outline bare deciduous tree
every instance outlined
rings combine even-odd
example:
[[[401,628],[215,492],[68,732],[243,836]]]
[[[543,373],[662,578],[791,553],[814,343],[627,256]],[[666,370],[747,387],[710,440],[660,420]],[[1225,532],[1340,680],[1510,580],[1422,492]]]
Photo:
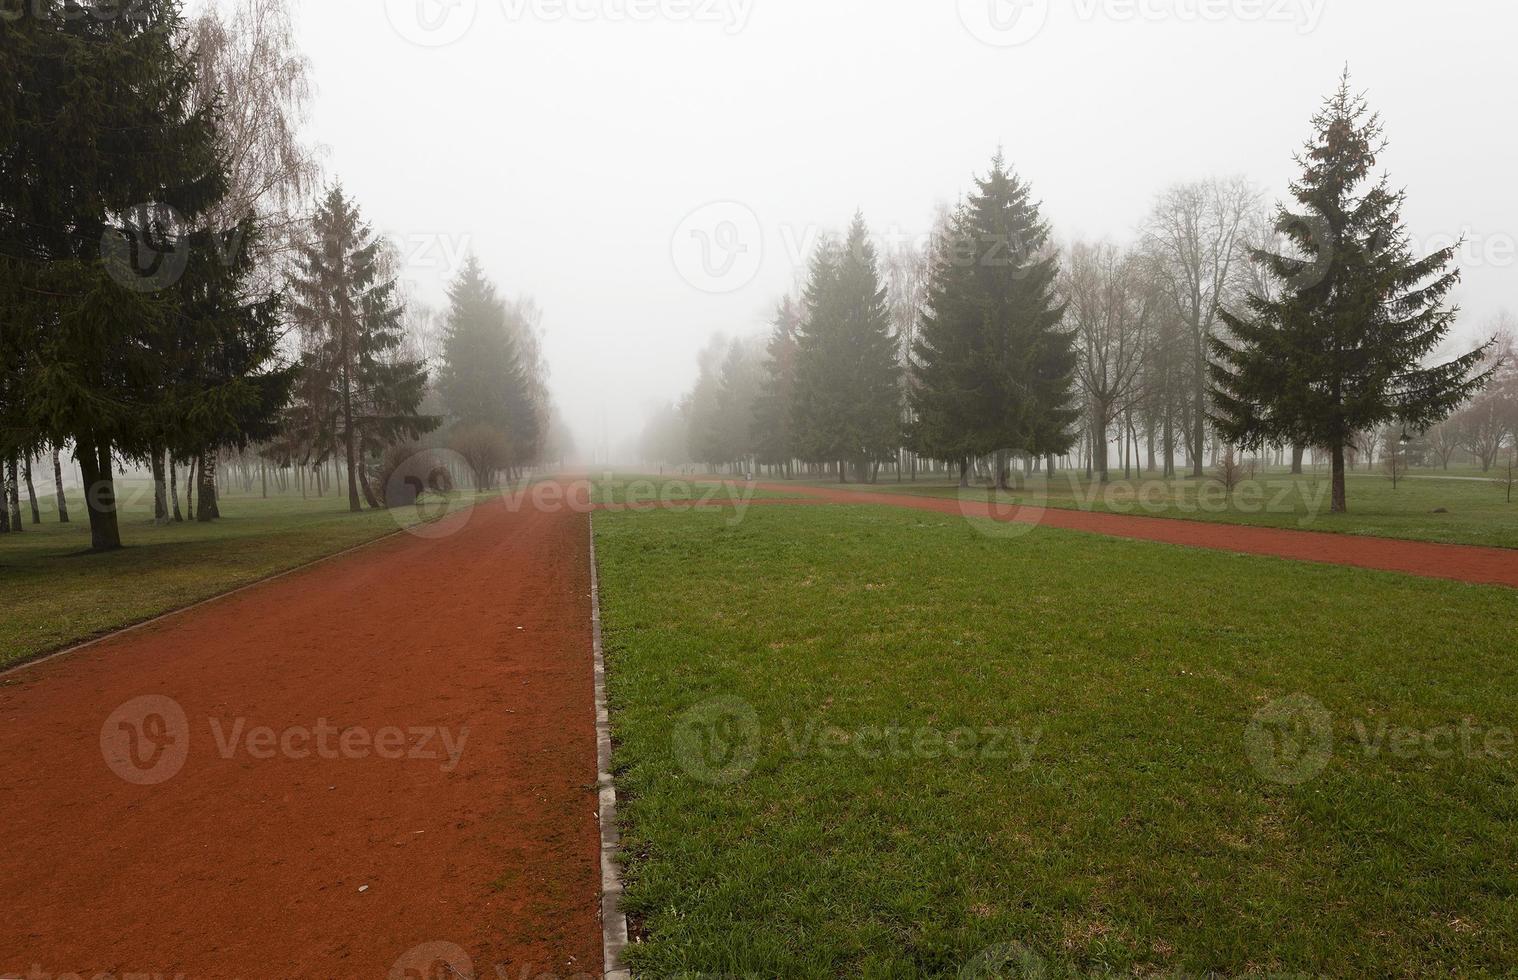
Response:
[[[312,94],[308,61],[298,48],[290,0],[234,0],[228,11],[212,4],[190,23],[189,32],[198,67],[198,97],[203,104],[220,99],[218,139],[227,160],[229,192],[212,217],[220,227],[233,227],[245,217],[256,217],[265,237],[262,246],[272,254],[284,252],[301,232],[305,201],[321,175],[316,152],[301,140],[299,131]]]
[[[1102,482],[1109,480],[1108,428],[1133,403],[1151,338],[1155,305],[1149,268],[1143,258],[1109,243],[1076,243],[1070,248],[1060,274],[1060,290],[1067,304],[1067,316],[1078,337],[1077,380],[1087,400],[1094,469]]]
[[[1429,447],[1440,461],[1442,468],[1448,471],[1453,454],[1460,449],[1462,444],[1461,434],[1453,420],[1448,420],[1428,430],[1427,437]]]
[[[1158,261],[1159,278],[1184,326],[1191,359],[1188,442],[1192,476],[1202,478],[1206,440],[1208,343],[1217,326],[1218,308],[1246,283],[1248,231],[1257,224],[1261,194],[1246,178],[1235,177],[1210,179],[1173,185],[1159,196],[1144,227],[1144,241]],[[1172,460],[1167,458],[1167,470],[1173,469]]]

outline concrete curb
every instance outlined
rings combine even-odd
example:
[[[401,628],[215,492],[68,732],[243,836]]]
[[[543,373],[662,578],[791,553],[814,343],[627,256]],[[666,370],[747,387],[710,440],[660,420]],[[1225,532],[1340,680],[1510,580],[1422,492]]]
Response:
[[[631,971],[624,966],[621,954],[629,942],[627,920],[621,909],[623,889],[616,857],[619,846],[619,836],[616,819],[616,795],[611,770],[612,751],[599,596],[599,584],[595,544],[594,517],[591,513],[589,520],[592,623],[599,798],[600,856],[602,886],[601,915],[603,942],[604,977],[608,980],[631,980]]]

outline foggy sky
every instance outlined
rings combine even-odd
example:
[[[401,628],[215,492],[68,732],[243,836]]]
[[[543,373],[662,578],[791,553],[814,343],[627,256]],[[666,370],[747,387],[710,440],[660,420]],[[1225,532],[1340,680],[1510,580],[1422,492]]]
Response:
[[[840,229],[859,208],[880,236],[926,233],[937,205],[957,199],[999,146],[1040,198],[1060,240],[1081,236],[1129,241],[1159,189],[1179,179],[1243,173],[1279,201],[1294,171],[1291,155],[1310,135],[1309,119],[1346,64],[1384,118],[1391,146],[1381,163],[1410,195],[1405,216],[1416,243],[1434,249],[1465,233],[1462,334],[1471,336],[1515,295],[1518,141],[1513,122],[1515,5],[1484,0],[1049,0],[844,0],[304,0],[298,29],[318,87],[309,136],[329,148],[324,165],[358,200],[376,227],[402,242],[408,280],[437,305],[465,252],[474,251],[507,294],[531,293],[543,307],[553,389],[583,451],[600,447],[603,412],[615,453],[622,458],[650,400],[676,398],[694,379],[696,351],[716,329],[733,334],[761,331],[818,231]]]

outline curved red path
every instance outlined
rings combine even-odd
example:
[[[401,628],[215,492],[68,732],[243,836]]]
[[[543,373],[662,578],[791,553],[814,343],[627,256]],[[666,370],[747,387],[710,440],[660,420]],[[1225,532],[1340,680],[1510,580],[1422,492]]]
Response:
[[[995,506],[982,499],[952,499],[784,484],[765,483],[757,488],[835,503],[883,505],[962,516],[1032,524],[1131,539],[1396,572],[1420,576],[1518,588],[1518,551],[1353,535],[1116,514],[1069,509]]]
[[[0,803],[6,840],[0,852],[0,976],[132,974],[219,978],[451,977],[435,960],[467,954],[477,978],[601,973],[596,749],[586,519],[583,513],[511,512],[498,501],[452,519],[463,532],[431,541],[405,534],[6,677],[0,685]],[[113,711],[144,696],[169,699],[184,710],[188,753],[181,770],[152,785],[129,782],[106,764],[137,733],[139,768],[119,754],[117,763],[153,779],[172,769],[173,745],[153,765],[152,747],[180,730],[153,720],[162,700]],[[352,734],[348,748],[323,727],[388,739],[383,759]],[[247,742],[252,728],[290,734],[289,751]],[[456,751],[468,730],[452,772],[440,732],[448,731]]]

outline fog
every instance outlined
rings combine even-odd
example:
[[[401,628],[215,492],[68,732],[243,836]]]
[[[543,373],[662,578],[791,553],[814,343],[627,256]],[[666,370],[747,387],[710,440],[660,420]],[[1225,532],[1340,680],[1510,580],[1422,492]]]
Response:
[[[780,296],[794,287],[816,234],[842,228],[858,208],[882,239],[926,233],[937,208],[958,198],[999,147],[1037,194],[1058,236],[1130,240],[1158,190],[1177,180],[1244,174],[1273,202],[1283,197],[1311,116],[1346,65],[1384,119],[1391,145],[1380,163],[1410,195],[1404,217],[1418,245],[1434,249],[1464,234],[1461,342],[1514,299],[1514,229],[1518,227],[1518,132],[1499,107],[1513,89],[1514,6],[1489,0],[1202,0],[1012,3],[1001,0],[567,0],[309,0],[301,6],[299,32],[317,87],[307,134],[325,147],[324,167],[402,247],[406,278],[420,298],[438,306],[465,253],[475,253],[508,295],[530,294],[541,305],[554,393],[582,451],[626,458],[650,402],[678,398],[696,375],[695,353],[714,331],[740,334],[762,330]]]

